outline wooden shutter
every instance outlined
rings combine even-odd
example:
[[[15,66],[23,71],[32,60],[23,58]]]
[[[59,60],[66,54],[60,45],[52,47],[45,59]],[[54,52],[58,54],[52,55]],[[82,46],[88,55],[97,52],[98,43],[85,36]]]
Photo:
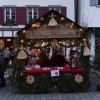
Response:
[[[97,0],[90,0],[90,6],[96,6],[97,4]]]
[[[4,12],[3,7],[0,7],[0,24],[4,24]]]
[[[49,11],[49,8],[47,7],[39,7],[39,17],[43,16],[45,14]]]
[[[65,16],[66,17],[67,16],[66,13],[67,12],[66,9],[68,8],[64,7],[61,7],[61,14]]]
[[[25,25],[27,21],[26,20],[26,15],[27,17],[26,11],[26,7],[16,7],[16,24],[23,25]]]

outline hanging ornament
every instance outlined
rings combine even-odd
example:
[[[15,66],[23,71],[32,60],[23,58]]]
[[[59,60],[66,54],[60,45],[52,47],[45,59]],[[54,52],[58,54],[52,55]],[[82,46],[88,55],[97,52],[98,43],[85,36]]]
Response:
[[[83,55],[86,56],[90,56],[91,54],[91,53],[90,49],[86,46],[85,45]]]
[[[79,74],[78,73],[75,77],[76,84],[77,83],[82,83],[83,81],[83,77]]]
[[[53,12],[50,16],[51,18],[48,24],[48,26],[57,26],[58,24],[54,17],[55,17],[57,16],[53,15]]]
[[[32,75],[28,75],[28,77],[26,79],[27,84],[33,84],[34,82],[34,77]]]
[[[20,50],[17,56],[17,59],[26,59],[27,57],[27,55],[25,51],[24,50],[23,46],[21,46]]]

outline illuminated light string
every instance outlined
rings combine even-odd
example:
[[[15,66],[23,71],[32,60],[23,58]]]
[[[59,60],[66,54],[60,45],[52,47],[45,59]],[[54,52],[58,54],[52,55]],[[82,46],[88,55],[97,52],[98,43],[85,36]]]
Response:
[[[55,46],[59,45],[63,47],[69,48],[70,47],[78,46],[83,42],[79,40],[73,40],[73,38],[70,42],[68,39],[66,41],[62,40],[63,41],[56,40],[56,45]],[[49,41],[48,42],[46,45],[42,45],[44,43],[45,41],[41,43],[41,45],[40,45],[33,44],[32,40],[31,42],[26,42],[26,45],[29,47],[38,49],[45,48],[49,46],[54,46],[52,45],[52,41],[53,40]],[[24,44],[24,41],[22,39],[21,42],[22,43]],[[47,42],[47,41],[46,41],[46,42]]]

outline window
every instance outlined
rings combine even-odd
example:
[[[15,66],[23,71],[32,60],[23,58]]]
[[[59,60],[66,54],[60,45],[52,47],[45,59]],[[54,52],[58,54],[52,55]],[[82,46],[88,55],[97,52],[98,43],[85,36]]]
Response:
[[[90,6],[100,6],[100,0],[90,0]]]
[[[49,10],[55,9],[54,10],[60,13],[61,11],[61,6],[49,6]]]
[[[9,22],[7,21],[11,22],[12,20],[12,23],[15,23],[15,7],[5,7],[4,10],[5,19],[5,23]]]
[[[27,22],[29,23],[33,21],[31,20],[36,20],[38,17],[38,8],[36,7],[28,7],[27,10]]]
[[[97,5],[99,5],[100,7],[100,0],[98,0]]]

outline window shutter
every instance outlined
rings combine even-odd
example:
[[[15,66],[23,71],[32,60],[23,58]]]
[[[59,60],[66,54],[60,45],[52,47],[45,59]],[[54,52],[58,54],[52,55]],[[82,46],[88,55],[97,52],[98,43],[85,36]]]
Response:
[[[4,24],[4,12],[3,7],[0,7],[0,24]]]
[[[67,16],[66,13],[67,13],[66,10],[68,8],[64,7],[61,7],[61,14],[65,16]]]
[[[90,0],[90,6],[96,6],[97,4],[97,0]]]
[[[47,7],[39,7],[39,17],[43,16],[45,14],[49,11],[49,8]]]
[[[26,18],[27,20],[26,7],[16,7],[16,24],[23,25],[25,25],[27,23]]]

